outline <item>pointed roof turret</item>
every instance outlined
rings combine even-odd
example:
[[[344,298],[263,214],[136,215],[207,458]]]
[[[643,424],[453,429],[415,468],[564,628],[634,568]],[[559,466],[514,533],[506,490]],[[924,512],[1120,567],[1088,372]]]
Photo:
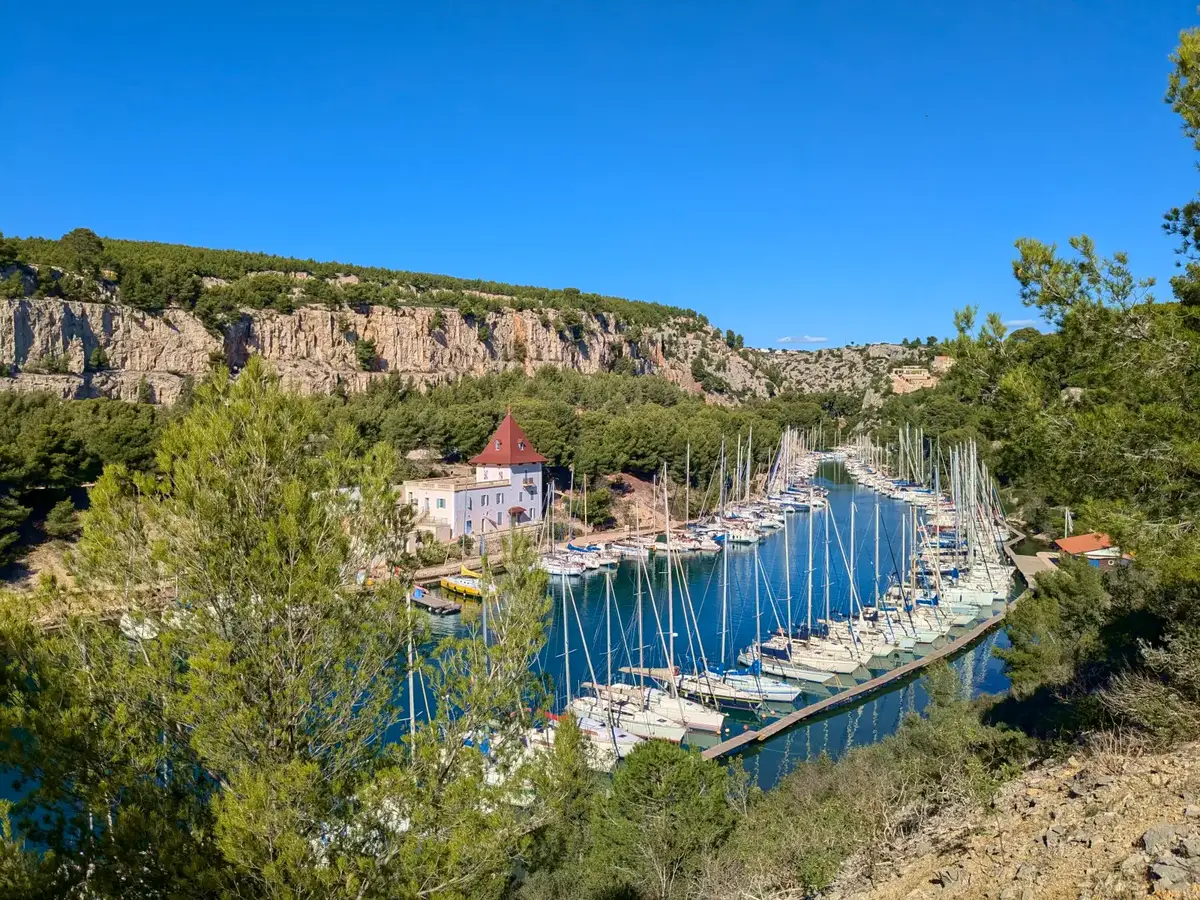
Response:
[[[533,448],[522,429],[516,423],[509,410],[480,454],[469,460],[472,465],[507,465],[544,463],[549,460]]]

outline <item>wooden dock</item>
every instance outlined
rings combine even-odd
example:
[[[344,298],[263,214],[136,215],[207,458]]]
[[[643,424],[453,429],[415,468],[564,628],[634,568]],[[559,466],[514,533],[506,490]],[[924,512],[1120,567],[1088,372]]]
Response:
[[[813,717],[863,698],[920,670],[930,664],[954,654],[963,649],[995,627],[1005,618],[1005,610],[981,623],[967,633],[933,652],[838,693],[830,697],[795,711],[756,730],[746,731],[703,751],[702,756],[707,759],[715,759],[736,751],[752,743],[764,741]]]
[[[702,756],[707,759],[715,759],[737,751],[753,743],[764,741],[820,714],[860,700],[922,669],[928,665],[959,652],[1000,624],[1015,601],[1006,604],[1004,610],[977,625],[970,631],[935,651],[818,702],[795,711],[757,730],[746,731],[703,751]],[[1011,547],[1025,538],[1024,534],[1010,526],[1015,535],[1004,545],[1005,552],[1029,584],[1037,572],[1053,568],[1052,563],[1040,557],[1030,557],[1015,553]]]
[[[442,616],[456,614],[462,612],[462,605],[455,601],[447,599],[427,591],[420,597],[413,596],[413,604],[435,615]]]

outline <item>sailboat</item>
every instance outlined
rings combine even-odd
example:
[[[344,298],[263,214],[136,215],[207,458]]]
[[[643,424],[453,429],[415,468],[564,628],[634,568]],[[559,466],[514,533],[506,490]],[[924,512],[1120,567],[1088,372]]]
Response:
[[[745,694],[756,696],[763,702],[792,703],[801,695],[801,688],[763,674],[760,659],[751,660],[748,672],[727,671],[723,668],[726,652],[728,613],[728,588],[729,582],[728,555],[725,556],[723,568],[721,618],[721,653],[719,667],[709,667],[708,674],[717,677],[725,684]],[[756,636],[761,634],[761,609],[759,589],[759,548],[754,546],[755,612]],[[787,530],[785,525],[785,568],[788,564],[788,547]],[[721,473],[722,490],[724,479],[724,442],[722,446]]]
[[[647,576],[644,563],[638,562],[636,604],[638,660],[637,666],[622,667],[620,671],[635,676],[638,680],[637,684],[612,683],[611,679],[606,687],[594,689],[598,696],[625,699],[639,704],[647,710],[682,723],[690,730],[719,733],[723,730],[725,714],[679,695],[677,691],[671,690],[679,673],[673,664],[673,652],[666,646],[668,660],[672,665],[668,668],[654,668],[645,666],[644,651],[644,613],[642,579]],[[645,682],[646,678],[667,685],[667,690]],[[657,608],[653,606],[653,594],[650,600],[657,620]],[[658,632],[661,641],[663,635],[660,627]]]
[[[579,716],[601,720],[643,738],[662,739],[678,743],[685,737],[687,729],[684,723],[649,708],[640,697],[613,691],[612,668],[611,611],[611,578],[606,577],[605,609],[607,676],[606,683],[585,682],[580,686],[592,695],[576,697],[571,704],[572,711]]]
[[[707,663],[692,673],[681,672],[674,665],[674,596],[672,576],[675,563],[669,542],[666,547],[667,575],[668,632],[670,640],[668,647],[668,683],[677,695],[722,710],[734,710],[760,712],[762,705],[761,697],[728,684],[708,671]],[[670,532],[670,513],[664,480],[664,508],[668,535]],[[683,609],[686,628],[690,597]],[[686,581],[681,579],[681,587],[686,596]],[[693,608],[691,620],[695,621],[695,613]],[[703,646],[701,642],[700,652],[703,657]]]

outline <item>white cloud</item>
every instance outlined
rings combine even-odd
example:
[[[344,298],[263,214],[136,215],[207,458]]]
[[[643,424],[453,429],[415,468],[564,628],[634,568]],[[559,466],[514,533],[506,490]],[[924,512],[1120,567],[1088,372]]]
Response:
[[[777,339],[777,343],[789,343],[810,344],[825,343],[829,340],[827,337],[817,336],[802,335],[800,336],[785,336]]]
[[[1007,328],[1019,328],[1035,326],[1038,321],[1034,319],[1011,319],[1013,320],[1008,320],[1003,323]]]

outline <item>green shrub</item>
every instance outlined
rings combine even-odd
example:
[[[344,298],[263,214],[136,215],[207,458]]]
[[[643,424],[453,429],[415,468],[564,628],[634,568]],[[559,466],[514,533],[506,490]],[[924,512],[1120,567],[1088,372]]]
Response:
[[[374,371],[378,365],[378,360],[375,341],[370,340],[358,339],[354,345],[355,356],[361,370],[366,371]]]
[[[44,532],[51,538],[66,539],[74,536],[79,533],[80,526],[77,513],[73,504],[69,499],[64,499],[55,504],[48,513],[42,527]]]

